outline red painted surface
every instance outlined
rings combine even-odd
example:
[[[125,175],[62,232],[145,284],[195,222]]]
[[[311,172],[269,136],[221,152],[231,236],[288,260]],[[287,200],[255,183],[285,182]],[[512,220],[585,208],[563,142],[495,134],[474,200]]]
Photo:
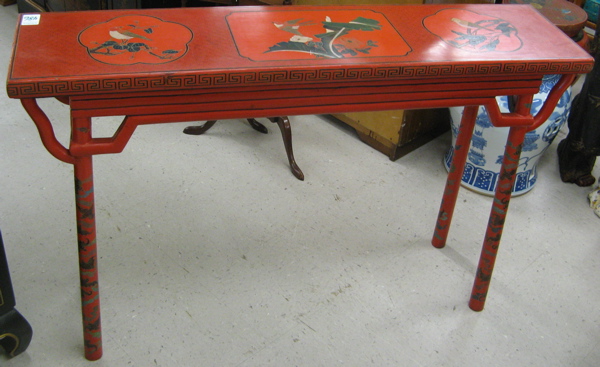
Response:
[[[366,10],[342,10],[332,9],[325,11],[286,11],[270,12],[258,11],[238,12],[228,15],[226,20],[240,55],[254,61],[281,60],[300,60],[357,58],[405,56],[412,50],[382,13]]]
[[[239,7],[82,12],[41,14],[39,25],[18,25],[7,84],[8,96],[19,99],[39,130],[43,144],[54,157],[75,166],[76,198],[85,352],[87,359],[99,359],[102,353],[94,209],[92,155],[122,152],[138,125],[184,121],[457,106],[467,106],[456,151],[447,182],[433,239],[436,248],[445,245],[457,196],[477,106],[485,105],[495,126],[511,126],[502,174],[492,209],[470,305],[475,311],[483,308],[506,215],[523,135],[546,119],[575,74],[591,71],[593,59],[530,6],[496,5],[433,5],[423,6],[279,7]],[[72,134],[68,149],[55,138],[51,123],[34,99],[53,96],[70,105]],[[538,90],[544,74],[564,74],[535,119],[526,107]],[[92,138],[91,117],[126,115],[115,135],[108,138]],[[501,114],[494,98],[500,95],[519,95],[520,105],[515,113]]]
[[[468,10],[460,9],[443,9],[432,15],[427,17],[423,20],[423,24],[427,30],[436,35],[451,47],[463,50],[477,53],[482,52],[513,52],[519,50],[523,44],[518,35],[518,29],[509,22],[503,19]]]
[[[454,149],[453,159],[451,163],[443,196],[432,240],[432,246],[439,248],[443,248],[446,243],[447,237],[450,227],[464,169],[468,154],[468,150],[474,130],[477,114],[479,106],[467,106],[464,111]]]
[[[129,16],[118,16],[107,21],[95,24],[85,29],[79,34],[78,39],[82,46],[86,47],[90,57],[102,63],[117,65],[152,64],[161,64],[174,61],[184,56],[188,50],[188,45],[192,38],[192,31],[182,24],[165,21],[155,17],[136,15]]]
[[[17,30],[14,59],[9,71],[8,92],[11,97],[69,96],[118,91],[134,92],[268,85],[298,84],[376,80],[407,80],[501,76],[511,79],[522,75],[537,76],[550,73],[578,73],[590,71],[589,59],[582,50],[575,50],[570,39],[550,24],[532,7],[524,5],[504,5],[422,6],[380,6],[335,8],[291,7],[256,8],[252,7],[216,7],[212,8],[108,11],[41,14],[40,25],[19,25]],[[340,18],[343,22],[360,15],[380,22],[381,29],[370,31],[353,30],[339,40],[348,47],[355,41],[361,50],[369,39],[379,46],[371,47],[369,56],[356,50],[357,56],[346,55],[342,58],[323,58],[290,59],[300,54],[288,52],[287,57],[276,52],[264,54],[274,43],[293,34],[277,28],[273,23],[291,21],[322,23],[305,27],[322,29],[327,13],[334,22],[338,11],[350,12]],[[118,65],[99,60],[89,54],[90,46],[112,40],[107,33],[117,23],[124,27],[118,18],[133,15],[157,20],[132,24],[146,38],[158,37],[166,25],[177,26],[173,37],[180,41],[172,44],[164,42],[155,50],[157,54],[170,50],[180,51],[188,29],[192,34],[192,39],[187,45],[187,51],[177,59],[162,63],[140,63],[136,61],[150,58],[145,47],[117,58],[128,60],[132,64]],[[452,46],[448,40],[459,31],[473,45],[489,45],[495,42],[484,24],[473,27],[468,24],[494,19],[515,29],[509,36],[499,36],[496,50]],[[282,59],[256,61],[238,51],[238,42],[243,52],[254,48],[265,57],[274,57]],[[522,40],[522,47],[510,52],[517,39]],[[135,42],[157,47],[150,41],[138,38]],[[88,39],[88,32],[97,31],[102,34]],[[84,46],[79,40],[80,36],[87,41],[95,43]],[[433,25],[432,20],[439,21],[445,30]],[[388,44],[397,41],[399,45],[397,50]],[[50,32],[61,36],[42,37]],[[316,29],[306,33],[313,37]],[[152,29],[152,34],[145,33],[144,29]],[[256,14],[264,14],[262,21]],[[292,14],[300,9],[298,17]],[[313,18],[305,13],[315,13]],[[549,48],[548,40],[554,44]]]

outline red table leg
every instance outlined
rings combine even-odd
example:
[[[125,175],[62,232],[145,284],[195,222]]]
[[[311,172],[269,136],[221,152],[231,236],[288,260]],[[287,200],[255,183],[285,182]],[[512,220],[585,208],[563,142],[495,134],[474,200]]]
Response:
[[[101,358],[102,354],[101,326],[97,261],[96,230],[95,218],[92,156],[84,156],[75,158],[74,168],[76,201],[77,233],[78,239],[81,295],[83,326],[85,357],[89,360],[96,360]],[[73,129],[72,142],[82,144],[91,140],[91,122],[89,118],[73,119]]]
[[[464,110],[458,134],[456,140],[453,157],[450,167],[444,192],[432,241],[433,246],[442,249],[445,245],[454,210],[467,157],[474,128],[477,114],[479,106],[467,106]]]
[[[482,311],[484,306],[490,283],[494,265],[510,200],[518,166],[523,142],[527,131],[527,127],[512,127],[509,133],[501,170],[499,175],[499,179],[491,211],[474,283],[469,306],[473,311]]]
[[[42,141],[47,149],[53,156],[62,161],[74,165],[77,228],[79,259],[82,311],[85,357],[89,360],[96,360],[101,358],[102,352],[99,294],[98,281],[95,216],[92,154],[75,156],[68,150],[62,146],[55,136],[52,125],[48,118],[39,107],[35,99],[22,99],[22,104],[37,126]],[[71,148],[75,145],[84,146],[92,141],[91,118],[72,118],[72,125]],[[126,130],[131,132],[135,127]],[[124,133],[125,138],[131,135]]]

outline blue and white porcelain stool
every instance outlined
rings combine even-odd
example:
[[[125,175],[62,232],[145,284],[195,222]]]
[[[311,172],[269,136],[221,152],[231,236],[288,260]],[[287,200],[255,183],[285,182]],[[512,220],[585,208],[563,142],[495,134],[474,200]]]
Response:
[[[480,107],[477,118],[476,125],[462,179],[462,185],[476,192],[494,196],[509,128],[494,128],[484,107]],[[524,194],[533,188],[537,179],[537,164],[540,158],[548,148],[563,125],[567,120],[571,105],[571,87],[562,96],[556,108],[548,120],[535,130],[527,133],[523,147],[513,193],[514,196]],[[549,92],[559,79],[560,75],[548,75],[543,78],[539,93],[535,95],[531,111],[535,116],[547,98]],[[453,149],[462,115],[463,107],[450,108],[452,135],[452,145],[444,157],[444,165],[448,170],[453,154]],[[496,98],[502,112],[509,112],[508,103],[508,96]]]

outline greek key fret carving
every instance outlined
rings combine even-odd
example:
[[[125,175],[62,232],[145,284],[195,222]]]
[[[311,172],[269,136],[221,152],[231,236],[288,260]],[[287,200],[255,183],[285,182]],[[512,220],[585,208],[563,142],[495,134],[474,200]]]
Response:
[[[330,68],[316,69],[312,68],[302,69],[234,72],[228,73],[223,72],[199,75],[190,74],[184,75],[150,76],[77,81],[47,81],[35,83],[29,82],[11,84],[6,88],[10,97],[39,97],[65,95],[77,95],[121,91],[150,91],[158,89],[187,89],[213,87],[273,84],[297,84],[311,82],[366,80],[396,80],[483,75],[495,76],[521,74],[542,75],[546,74],[587,73],[591,68],[590,64],[575,62],[542,62],[536,63],[512,62],[503,63],[465,64],[461,65],[443,64],[368,67]]]

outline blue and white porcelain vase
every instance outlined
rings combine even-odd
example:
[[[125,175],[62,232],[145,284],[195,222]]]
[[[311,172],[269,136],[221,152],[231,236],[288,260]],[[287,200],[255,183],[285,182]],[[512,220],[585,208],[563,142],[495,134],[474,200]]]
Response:
[[[462,178],[462,185],[482,194],[494,195],[500,170],[509,128],[497,128],[493,126],[484,107],[479,108],[474,132],[471,142],[467,160]],[[560,99],[550,118],[535,130],[531,131],[526,134],[512,195],[521,195],[531,190],[535,185],[537,178],[537,163],[554,139],[561,128],[567,120],[571,105],[571,88],[570,86]],[[560,75],[548,75],[543,77],[542,84],[538,93],[534,95],[531,111],[533,115],[537,114],[552,88],[560,80]],[[448,170],[453,156],[455,142],[463,111],[462,107],[450,108],[452,135],[452,146],[444,156],[444,165]],[[508,97],[504,96],[497,99],[501,112],[509,112],[508,105]]]

